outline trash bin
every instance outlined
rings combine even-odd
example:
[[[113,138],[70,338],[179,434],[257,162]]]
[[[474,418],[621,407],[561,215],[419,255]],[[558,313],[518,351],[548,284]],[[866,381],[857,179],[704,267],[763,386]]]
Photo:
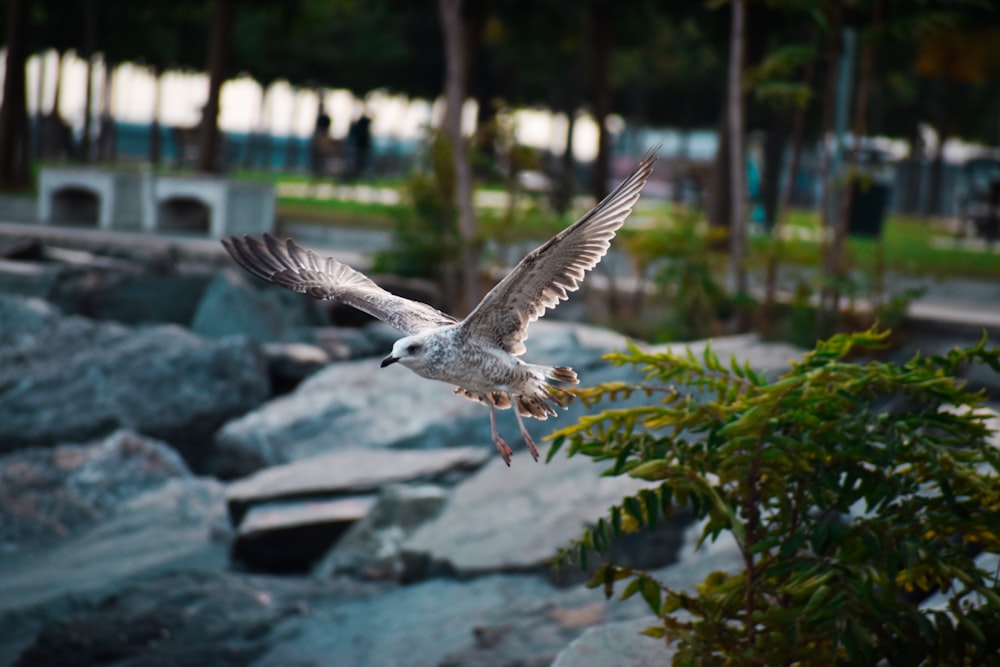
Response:
[[[873,238],[880,238],[884,224],[890,189],[888,185],[870,180],[853,179],[851,183],[851,194],[848,231],[848,235]]]

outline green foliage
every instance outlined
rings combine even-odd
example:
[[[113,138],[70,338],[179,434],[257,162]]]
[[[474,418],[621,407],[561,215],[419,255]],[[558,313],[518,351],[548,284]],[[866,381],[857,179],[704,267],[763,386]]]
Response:
[[[648,405],[602,411],[554,434],[550,458],[559,447],[611,464],[605,475],[627,475],[657,484],[623,500],[558,558],[560,564],[603,550],[619,535],[649,526],[683,506],[704,522],[702,542],[730,532],[742,552],[744,567],[739,573],[712,572],[693,592],[674,590],[644,572],[607,564],[590,581],[611,596],[621,581],[623,598],[639,594],[663,622],[645,632],[677,645],[674,665],[994,665],[1000,650],[1000,573],[977,568],[976,554],[1000,554],[1000,450],[991,444],[981,394],[968,391],[954,374],[966,364],[985,364],[1000,373],[1000,349],[981,344],[937,357],[917,356],[904,363],[851,361],[884,346],[888,334],[873,330],[824,340],[773,382],[744,364],[723,364],[707,347],[704,354],[649,354],[636,347],[609,357],[614,364],[638,366],[646,376],[642,384],[611,383],[574,392],[588,405],[639,392],[658,399]],[[945,610],[920,609],[914,599],[939,590],[948,601]]]
[[[669,313],[651,338],[658,340],[689,340],[721,333],[724,321],[731,309],[732,303],[719,279],[725,259],[711,250],[710,238],[699,229],[701,218],[698,211],[688,211],[673,214],[670,224],[633,230],[623,229],[618,245],[628,252],[639,276],[652,274],[658,297],[670,305]],[[637,313],[643,309],[634,308]]]
[[[426,148],[427,168],[413,172],[404,187],[409,208],[402,214],[397,216],[391,249],[376,254],[373,271],[440,280],[446,277],[442,274],[457,255],[459,242],[454,205],[454,172],[448,144],[439,133],[430,138]]]

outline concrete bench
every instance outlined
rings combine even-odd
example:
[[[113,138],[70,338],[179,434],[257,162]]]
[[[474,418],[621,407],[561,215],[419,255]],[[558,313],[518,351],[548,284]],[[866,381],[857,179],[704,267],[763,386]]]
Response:
[[[71,168],[43,168],[40,173],[37,207],[39,221],[44,224],[59,223],[63,224],[92,225],[104,230],[139,230],[142,225],[141,185],[144,177],[141,173],[101,169]]]
[[[275,188],[269,184],[235,181],[217,177],[160,175],[148,172],[77,168],[47,167],[41,170],[37,208],[39,221],[44,224],[92,225],[105,230],[199,233],[218,238],[231,234],[256,234],[273,229],[275,216]]]
[[[143,229],[150,232],[161,231],[205,232],[214,239],[231,234],[256,234],[273,229],[275,215],[274,188],[269,184],[234,181],[221,178],[186,176],[161,176],[151,175],[143,181],[144,190],[143,201],[144,206]]]

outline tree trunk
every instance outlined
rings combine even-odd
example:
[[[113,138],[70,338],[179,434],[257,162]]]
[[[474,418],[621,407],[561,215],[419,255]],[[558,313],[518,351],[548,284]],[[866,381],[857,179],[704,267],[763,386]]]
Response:
[[[152,74],[155,80],[153,104],[153,115],[150,127],[149,150],[149,161],[154,167],[158,166],[160,162],[162,149],[160,115],[160,103],[162,91],[162,72],[159,67],[154,65],[152,69]]]
[[[95,0],[85,0],[84,5],[85,14],[84,19],[84,55],[87,61],[83,123],[81,139],[78,156],[81,162],[87,163],[91,161],[92,132],[93,83],[94,63],[98,37],[98,20]]]
[[[930,165],[930,170],[928,182],[928,203],[925,211],[927,215],[932,216],[942,215],[944,210],[942,193],[943,191],[944,169],[945,164],[944,155],[945,144],[950,138],[947,124],[942,124],[936,127],[938,141],[934,155]]]
[[[570,208],[575,192],[575,162],[573,152],[573,137],[576,120],[576,110],[566,110],[567,121],[565,139],[565,149],[561,157],[558,178],[553,194],[552,201],[553,208],[560,215],[565,215]]]
[[[821,303],[830,318],[835,318],[839,312],[840,287],[846,271],[843,261],[843,252],[849,228],[849,218],[853,193],[851,185],[853,181],[852,166],[856,166],[860,153],[860,142],[867,129],[866,124],[868,101],[872,78],[874,74],[875,36],[881,25],[881,0],[876,0],[873,9],[870,33],[863,49],[860,67],[860,76],[856,90],[855,109],[853,127],[854,141],[843,172],[848,177],[839,179],[838,183],[828,186],[839,188],[838,206],[832,222],[832,237],[824,262],[827,286]],[[845,55],[850,56],[850,51]]]
[[[114,162],[116,157],[115,144],[115,137],[116,129],[114,123],[114,113],[112,107],[112,91],[115,67],[105,58],[103,72],[103,85],[97,151],[99,162]]]
[[[30,186],[30,146],[26,100],[26,68],[29,46],[29,4],[27,0],[9,0],[7,10],[6,69],[3,84],[3,99],[0,105],[0,188],[24,188]]]
[[[781,251],[783,224],[788,215],[794,192],[795,181],[798,171],[801,157],[803,133],[808,105],[798,105],[794,113],[789,144],[790,154],[784,182],[778,203],[771,234],[773,241],[772,249],[768,256],[765,278],[765,296],[762,326],[770,327],[774,320],[773,314],[778,278],[778,267]],[[815,60],[809,60],[805,67],[803,78],[803,85],[812,90]],[[815,44],[819,35],[814,31],[811,42]]]
[[[63,63],[63,52],[57,51],[54,86],[54,93],[52,106],[49,112],[43,116],[43,127],[42,148],[39,157],[46,159],[63,156],[64,148],[68,153],[71,146],[63,146],[62,125],[60,110],[60,105]]]
[[[830,211],[831,205],[832,187],[830,170],[831,162],[831,142],[834,123],[840,60],[843,52],[842,26],[843,22],[843,9],[840,3],[833,3],[829,21],[825,64],[827,69],[822,108],[820,135],[822,142],[821,162],[818,176],[821,182],[820,216],[822,237],[821,244],[821,264],[824,278],[829,280],[832,274],[828,259],[830,255],[830,233],[833,222]],[[821,289],[817,318],[818,330],[822,336],[829,333],[833,324],[833,293],[829,284],[824,283]]]
[[[299,91],[292,88],[291,93],[292,99],[291,114],[291,118],[284,159],[284,165],[285,169],[290,171],[296,169],[299,161],[298,156],[298,138],[295,132],[295,120],[298,116],[300,104],[300,98]]]
[[[471,76],[467,76],[471,95],[477,102],[476,129],[474,147],[480,167],[475,170],[475,176],[488,177],[495,166],[498,129],[497,113],[499,112],[497,85],[489,59],[492,52],[484,42],[484,34],[490,14],[490,9],[486,2],[473,2],[466,6],[465,28],[464,32],[465,52],[469,54]]]
[[[743,72],[745,41],[745,0],[733,0],[728,85],[728,127],[730,139],[729,149],[730,163],[731,210],[730,227],[730,258],[734,290],[738,294],[745,294],[747,290],[747,277],[745,264],[746,246],[745,207],[745,191],[744,182],[745,164],[743,146],[744,130],[743,97]]]
[[[848,232],[852,193],[852,171],[857,168],[860,159],[861,139],[867,132],[867,115],[872,81],[874,76],[876,39],[881,28],[883,0],[875,0],[872,11],[872,22],[861,54],[858,83],[856,93],[853,126],[853,141],[848,161],[848,178],[843,179],[837,223],[830,250],[830,263],[835,277],[839,280],[843,278],[846,270],[843,263],[843,249]],[[836,296],[832,307],[838,308]]]
[[[732,197],[731,177],[732,171],[730,165],[731,153],[730,146],[728,114],[722,114],[718,122],[717,129],[718,144],[717,151],[711,171],[708,178],[705,209],[710,227],[725,229],[731,219]]]
[[[591,9],[590,15],[591,43],[592,99],[593,111],[598,128],[598,149],[593,169],[592,192],[598,202],[608,194],[611,152],[611,139],[607,129],[607,118],[611,110],[611,86],[610,71],[611,49],[611,29],[613,21],[613,8],[610,0],[596,0]]]
[[[207,66],[209,77],[209,93],[201,120],[200,147],[197,165],[197,171],[205,173],[218,173],[222,172],[221,149],[221,136],[218,124],[219,106],[221,87],[228,73],[228,62],[235,12],[234,0],[214,0]]]
[[[937,134],[937,144],[933,157],[931,158],[926,205],[922,213],[933,216],[941,214],[943,209],[942,192],[944,169],[944,147],[951,134],[950,114],[952,106],[951,101],[957,90],[951,79],[941,77],[930,80],[931,102],[930,106],[931,124]]]
[[[83,120],[83,125],[78,156],[81,162],[86,163],[90,162],[91,156],[92,134],[91,128],[92,122],[93,88],[94,57],[91,53],[87,58],[84,111]]]
[[[584,54],[578,51],[567,59],[566,76],[553,81],[551,90],[552,108],[566,115],[567,123],[565,134],[565,149],[560,159],[551,199],[552,208],[560,215],[564,215],[570,208],[575,191],[575,164],[573,152],[573,134],[575,129],[576,117],[582,96],[581,89],[585,65]]]
[[[36,128],[32,149],[36,159],[40,159],[43,154],[44,146],[44,135],[46,123],[44,107],[46,80],[46,52],[44,51],[38,54],[38,85],[36,93],[34,121]]]
[[[843,11],[839,3],[833,3],[832,15],[829,19],[827,47],[825,59],[826,77],[822,106],[820,136],[823,143],[820,167],[818,176],[821,182],[821,197],[820,208],[821,226],[824,233],[830,228],[831,222],[829,217],[830,191],[829,175],[830,161],[830,146],[829,142],[834,122],[839,63],[843,49],[841,30],[843,22]]]
[[[788,112],[771,109],[768,113],[767,126],[764,140],[763,151],[763,165],[760,189],[760,202],[763,209],[766,228],[771,231],[778,222],[782,164],[789,137],[788,127],[790,118]]]
[[[474,308],[480,297],[478,232],[473,205],[472,178],[468,154],[462,133],[462,111],[466,90],[466,77],[467,67],[462,17],[462,0],[439,0],[439,13],[444,40],[446,70],[445,77],[445,112],[442,124],[445,135],[449,141],[454,170],[456,206],[460,239],[461,278],[462,284],[461,309],[464,315]]]

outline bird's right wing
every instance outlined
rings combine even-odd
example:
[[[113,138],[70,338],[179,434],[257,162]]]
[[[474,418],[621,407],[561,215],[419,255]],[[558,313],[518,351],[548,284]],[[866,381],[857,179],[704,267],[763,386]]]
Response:
[[[320,299],[335,299],[365,312],[409,336],[423,330],[454,324],[456,319],[426,304],[397,296],[381,288],[365,275],[332,258],[323,258],[314,252],[301,247],[291,239],[282,242],[266,232],[261,239],[249,236],[234,236],[222,241],[223,246],[238,264],[253,275],[282,287]]]
[[[523,354],[528,325],[542,316],[546,310],[556,306],[578,288],[586,273],[595,267],[609,249],[611,241],[632,211],[652,171],[659,147],[655,147],[646,154],[628,177],[594,208],[573,224],[525,256],[515,268],[491,290],[461,324],[463,333],[516,355]]]

